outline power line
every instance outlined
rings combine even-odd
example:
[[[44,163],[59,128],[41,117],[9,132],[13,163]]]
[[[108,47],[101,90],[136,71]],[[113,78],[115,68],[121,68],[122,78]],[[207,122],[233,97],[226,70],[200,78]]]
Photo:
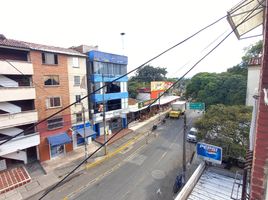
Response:
[[[84,100],[86,98],[90,95],[93,94],[107,86],[110,85],[120,79],[137,70],[141,68],[152,61],[166,53],[183,43],[187,41],[195,36],[201,32],[217,23],[226,17],[226,15],[218,19],[210,24],[199,30],[185,39],[176,44],[169,48],[165,50],[156,56],[150,59],[141,65],[137,67],[129,72],[123,75],[116,78],[108,84],[101,87],[87,95],[81,98],[80,101]],[[35,126],[36,126],[52,117],[53,117],[65,110],[76,104],[79,101],[76,101],[72,103],[58,111],[48,117],[45,118],[34,125]],[[6,143],[16,137],[22,134],[23,134],[24,131],[21,132],[6,140],[0,143],[0,145],[2,145]],[[29,127],[32,128],[34,127]]]
[[[192,70],[203,60],[209,55],[216,49],[232,34],[251,14],[251,13],[240,23],[228,34],[215,46],[206,54],[191,67],[184,75],[175,82],[164,92],[157,97],[153,102],[148,105],[147,109],[160,98],[172,88],[180,81]],[[79,164],[70,172],[61,180],[55,185],[50,189],[45,192],[41,197],[40,199],[42,199],[49,193],[61,184],[62,184],[64,180],[65,180],[75,171],[82,165],[97,152],[103,147],[114,137],[123,129],[121,129],[118,131],[110,138],[103,144],[91,154],[86,158]],[[255,11],[254,9],[253,12]],[[128,122],[127,125],[129,124]]]

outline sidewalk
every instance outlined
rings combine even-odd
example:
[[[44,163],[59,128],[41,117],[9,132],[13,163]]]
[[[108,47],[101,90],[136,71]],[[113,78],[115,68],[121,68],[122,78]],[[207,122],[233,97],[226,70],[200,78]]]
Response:
[[[0,200],[20,200],[29,198],[34,195],[40,192],[45,190],[58,182],[67,174],[79,164],[84,158],[84,147],[79,148],[74,150],[67,155],[63,157],[52,160],[46,161],[42,163],[43,169],[46,173],[46,174],[40,172],[34,175],[30,174],[32,179],[30,183],[27,184],[8,192],[4,194],[0,195]],[[101,150],[95,154],[92,158],[89,159],[87,164],[86,169],[93,167],[106,160],[114,156],[118,153],[122,151],[141,137],[148,131],[151,130],[152,122],[159,123],[158,119],[159,117],[163,118],[163,116],[170,110],[167,110],[148,119],[142,122],[136,122],[129,127],[129,128],[126,134],[125,130],[123,136],[109,145],[109,154],[103,157],[103,151]],[[101,145],[93,141],[88,145],[88,149],[89,155],[95,151]],[[75,173],[85,169],[85,165],[82,165]],[[74,173],[70,178],[76,174]]]

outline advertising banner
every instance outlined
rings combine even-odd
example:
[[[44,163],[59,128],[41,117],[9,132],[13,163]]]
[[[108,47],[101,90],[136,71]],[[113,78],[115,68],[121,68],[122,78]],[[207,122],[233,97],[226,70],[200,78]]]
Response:
[[[197,143],[197,155],[210,162],[217,163],[217,164],[221,164],[222,160],[222,148],[217,146],[212,145],[203,143]]]
[[[151,83],[151,92],[154,91],[164,91],[168,89],[173,83],[171,82],[158,81],[154,81],[152,82]]]

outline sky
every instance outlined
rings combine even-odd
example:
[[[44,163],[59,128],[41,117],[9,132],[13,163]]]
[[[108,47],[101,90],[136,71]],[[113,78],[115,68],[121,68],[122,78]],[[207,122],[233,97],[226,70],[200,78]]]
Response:
[[[5,35],[7,38],[68,48],[72,46],[77,46],[82,44],[91,45],[98,45],[100,51],[126,55],[129,61],[128,67],[128,71],[146,62],[163,51],[178,43],[205,26],[226,15],[228,10],[241,1],[239,0],[204,0],[200,1],[164,0],[137,0],[133,1],[127,0],[48,0],[44,1],[32,0],[3,0],[1,3],[1,10],[0,14],[1,24],[0,33]],[[156,67],[166,67],[168,72],[167,77],[180,77],[192,66],[197,62],[199,58],[212,48],[226,35],[232,30],[226,19],[224,19],[211,28],[205,31],[162,56],[149,64]],[[186,76],[190,77],[199,72],[222,72],[239,63],[244,53],[244,48],[263,38],[256,37],[239,41],[233,33],[229,38],[225,41],[210,55],[197,65],[197,67]],[[125,33],[124,37],[120,33]]]

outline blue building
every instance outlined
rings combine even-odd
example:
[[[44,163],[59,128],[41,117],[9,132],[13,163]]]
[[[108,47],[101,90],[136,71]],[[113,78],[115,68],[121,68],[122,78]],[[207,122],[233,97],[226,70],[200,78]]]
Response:
[[[104,105],[105,106],[106,130],[110,133],[114,132],[122,128],[126,128],[127,124],[127,119],[126,115],[128,111],[128,96],[127,85],[128,77],[126,76],[116,80],[118,78],[127,72],[127,68],[128,58],[125,56],[112,54],[94,50],[88,52],[88,59],[87,68],[89,76],[88,79],[89,92],[91,93],[105,85],[107,86],[93,94],[89,95],[89,103],[90,101],[89,110],[91,111],[90,115],[92,119],[91,120],[94,126],[94,130],[97,132],[97,136],[104,134],[103,117],[102,111]],[[115,80],[115,82],[110,83]]]

